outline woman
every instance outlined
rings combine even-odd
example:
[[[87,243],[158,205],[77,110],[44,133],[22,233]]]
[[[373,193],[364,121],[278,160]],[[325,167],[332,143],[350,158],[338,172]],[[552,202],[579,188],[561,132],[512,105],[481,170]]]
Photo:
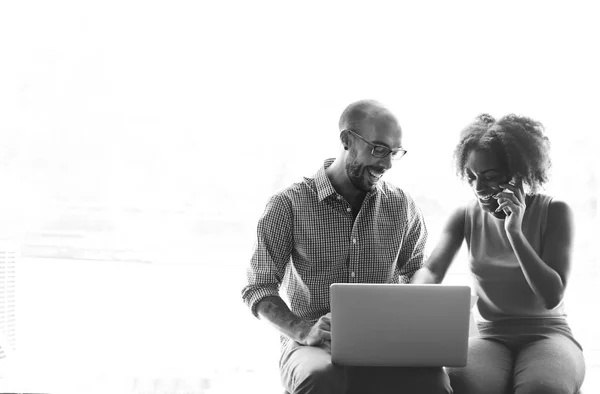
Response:
[[[580,344],[575,340],[567,323],[562,301],[569,278],[574,227],[572,211],[566,203],[537,192],[547,180],[550,164],[548,139],[541,124],[527,117],[509,115],[497,120],[488,115],[482,115],[464,129],[454,153],[457,173],[470,184],[477,199],[453,212],[444,228],[438,243],[424,267],[413,276],[412,283],[440,283],[464,239],[467,244],[480,318],[478,324],[480,335],[470,340],[467,367],[448,369],[454,393],[577,393],[584,379],[585,364]]]

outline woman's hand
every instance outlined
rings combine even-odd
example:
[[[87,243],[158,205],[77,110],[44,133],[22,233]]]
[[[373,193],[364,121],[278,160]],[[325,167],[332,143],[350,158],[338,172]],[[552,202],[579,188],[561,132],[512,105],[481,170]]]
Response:
[[[499,206],[496,211],[504,210],[506,214],[504,225],[506,232],[514,234],[522,231],[522,222],[526,207],[524,188],[520,178],[515,178],[514,176],[513,181],[499,186],[504,190],[494,196],[498,201]]]

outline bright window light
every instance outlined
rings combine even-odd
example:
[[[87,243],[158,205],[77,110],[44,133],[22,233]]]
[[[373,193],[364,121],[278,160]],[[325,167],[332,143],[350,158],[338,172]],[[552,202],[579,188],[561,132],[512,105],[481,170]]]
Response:
[[[359,5],[346,2],[296,3],[263,1],[195,2],[27,2],[2,2],[0,12],[0,241],[18,245],[16,280],[16,347],[10,367],[0,359],[0,378],[21,382],[35,373],[38,383],[29,390],[46,390],[50,387],[118,392],[234,392],[240,387],[262,393],[265,382],[277,392],[278,334],[265,323],[253,318],[239,295],[252,249],[256,223],[271,193],[316,172],[323,160],[339,153],[337,119],[345,106],[356,99],[377,98],[398,115],[408,153],[386,177],[415,197],[427,220],[431,250],[451,209],[471,197],[468,187],[457,179],[452,168],[452,152],[460,130],[482,111],[498,117],[513,111],[542,121],[552,142],[553,176],[545,192],[568,201],[577,215],[577,256],[567,297],[573,331],[590,350],[600,354],[600,344],[588,322],[597,279],[598,202],[600,174],[597,114],[600,88],[597,19],[584,5],[570,7],[542,2],[487,4],[479,2],[429,2],[403,6],[375,2]],[[447,281],[470,283],[464,252],[452,266]]]

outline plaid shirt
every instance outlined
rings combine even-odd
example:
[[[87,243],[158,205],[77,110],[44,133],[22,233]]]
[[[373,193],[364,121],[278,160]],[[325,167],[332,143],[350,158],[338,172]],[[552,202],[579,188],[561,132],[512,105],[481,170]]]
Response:
[[[254,252],[247,273],[247,284],[242,291],[242,298],[256,317],[256,305],[267,296],[282,296],[294,314],[312,323],[330,311],[330,284],[335,283],[408,283],[415,271],[422,267],[427,236],[427,232],[422,213],[413,200],[399,188],[380,180],[375,190],[367,194],[355,220],[350,204],[336,192],[324,171],[334,160],[328,158],[314,177],[296,183],[271,197],[258,223]]]

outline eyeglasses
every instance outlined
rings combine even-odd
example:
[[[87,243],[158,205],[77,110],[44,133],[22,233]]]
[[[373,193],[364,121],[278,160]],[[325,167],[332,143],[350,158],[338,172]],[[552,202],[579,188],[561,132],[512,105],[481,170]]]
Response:
[[[398,160],[402,158],[407,152],[407,150],[400,148],[390,149],[386,146],[374,144],[368,141],[352,130],[350,129],[346,129],[342,131],[347,131],[354,135],[372,147],[371,155],[377,158],[386,158],[391,152],[392,160]]]

